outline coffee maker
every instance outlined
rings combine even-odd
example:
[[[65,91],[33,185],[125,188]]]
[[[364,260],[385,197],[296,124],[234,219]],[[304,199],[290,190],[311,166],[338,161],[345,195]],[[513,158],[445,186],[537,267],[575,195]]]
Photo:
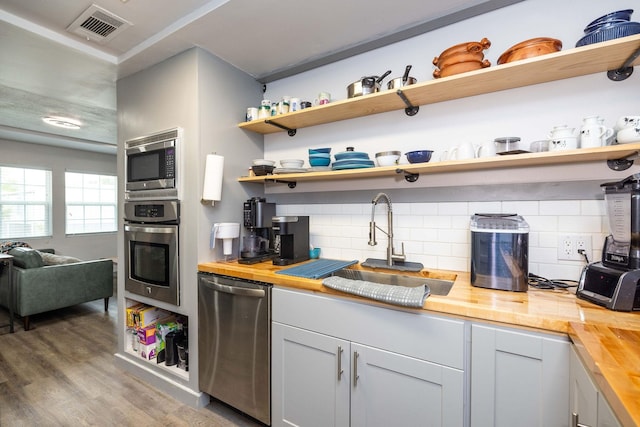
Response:
[[[585,299],[612,310],[623,311],[640,310],[640,174],[635,174],[617,182],[605,183],[601,185],[604,192],[610,232],[604,242],[601,261],[590,264],[583,270],[576,293],[579,298]]]
[[[254,197],[243,203],[243,223],[246,233],[242,240],[242,248],[240,252],[240,258],[238,262],[244,264],[252,264],[271,259],[275,256],[272,226],[272,219],[275,215],[275,203],[267,203],[265,198]]]
[[[309,216],[279,216],[272,219],[273,230],[276,241],[276,250],[277,254],[272,264],[282,266],[309,260]]]

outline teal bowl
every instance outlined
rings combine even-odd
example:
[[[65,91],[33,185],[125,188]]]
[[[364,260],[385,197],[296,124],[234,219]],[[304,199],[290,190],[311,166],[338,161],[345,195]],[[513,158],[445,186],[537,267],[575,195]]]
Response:
[[[327,166],[329,165],[331,161],[330,157],[314,157],[310,156],[309,158],[309,162],[310,166],[314,167],[323,166]]]
[[[310,156],[311,155],[325,153],[329,153],[331,152],[331,148],[313,148],[315,149],[309,149],[308,151]]]

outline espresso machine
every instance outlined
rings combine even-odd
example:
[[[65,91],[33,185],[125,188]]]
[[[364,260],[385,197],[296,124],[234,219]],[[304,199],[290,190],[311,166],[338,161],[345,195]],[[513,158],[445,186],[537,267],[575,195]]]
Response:
[[[244,264],[252,264],[271,259],[275,256],[273,232],[272,229],[272,219],[275,215],[276,207],[275,203],[268,203],[265,198],[255,197],[244,202],[243,207],[243,224],[246,232],[242,240],[242,246],[238,262]]]
[[[272,219],[273,230],[276,242],[276,256],[273,260],[273,264],[281,266],[287,265],[309,260],[309,216],[279,216]]]
[[[640,174],[634,174],[620,181],[602,184],[601,186],[604,192],[610,233],[606,238],[604,242],[601,261],[592,263],[585,267],[582,273],[576,295],[580,298],[585,299],[612,310],[621,311],[640,310]]]

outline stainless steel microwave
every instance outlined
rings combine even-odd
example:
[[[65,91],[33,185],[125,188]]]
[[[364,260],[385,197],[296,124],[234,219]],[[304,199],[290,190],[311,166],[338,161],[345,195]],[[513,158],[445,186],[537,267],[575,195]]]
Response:
[[[179,180],[179,155],[182,133],[180,128],[173,129],[134,139],[125,142],[125,199],[132,200],[152,199],[159,200],[168,199],[179,200],[178,188]]]

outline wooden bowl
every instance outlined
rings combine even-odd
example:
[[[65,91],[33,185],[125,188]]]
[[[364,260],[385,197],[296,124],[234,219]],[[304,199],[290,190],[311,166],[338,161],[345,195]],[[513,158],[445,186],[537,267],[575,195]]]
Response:
[[[540,37],[524,41],[513,46],[503,53],[499,58],[497,62],[498,65],[505,63],[511,62],[556,52],[562,50],[562,42],[557,39]]]
[[[441,69],[445,68],[450,65],[463,62],[476,61],[481,61],[484,59],[484,55],[483,51],[491,46],[491,42],[487,38],[483,38],[480,42],[468,42],[455,45],[445,50],[438,56],[433,59],[432,63]]]
[[[452,64],[442,69],[437,69],[433,71],[433,78],[439,78],[467,72],[476,70],[488,67],[492,64],[487,60],[480,61],[469,61]]]

